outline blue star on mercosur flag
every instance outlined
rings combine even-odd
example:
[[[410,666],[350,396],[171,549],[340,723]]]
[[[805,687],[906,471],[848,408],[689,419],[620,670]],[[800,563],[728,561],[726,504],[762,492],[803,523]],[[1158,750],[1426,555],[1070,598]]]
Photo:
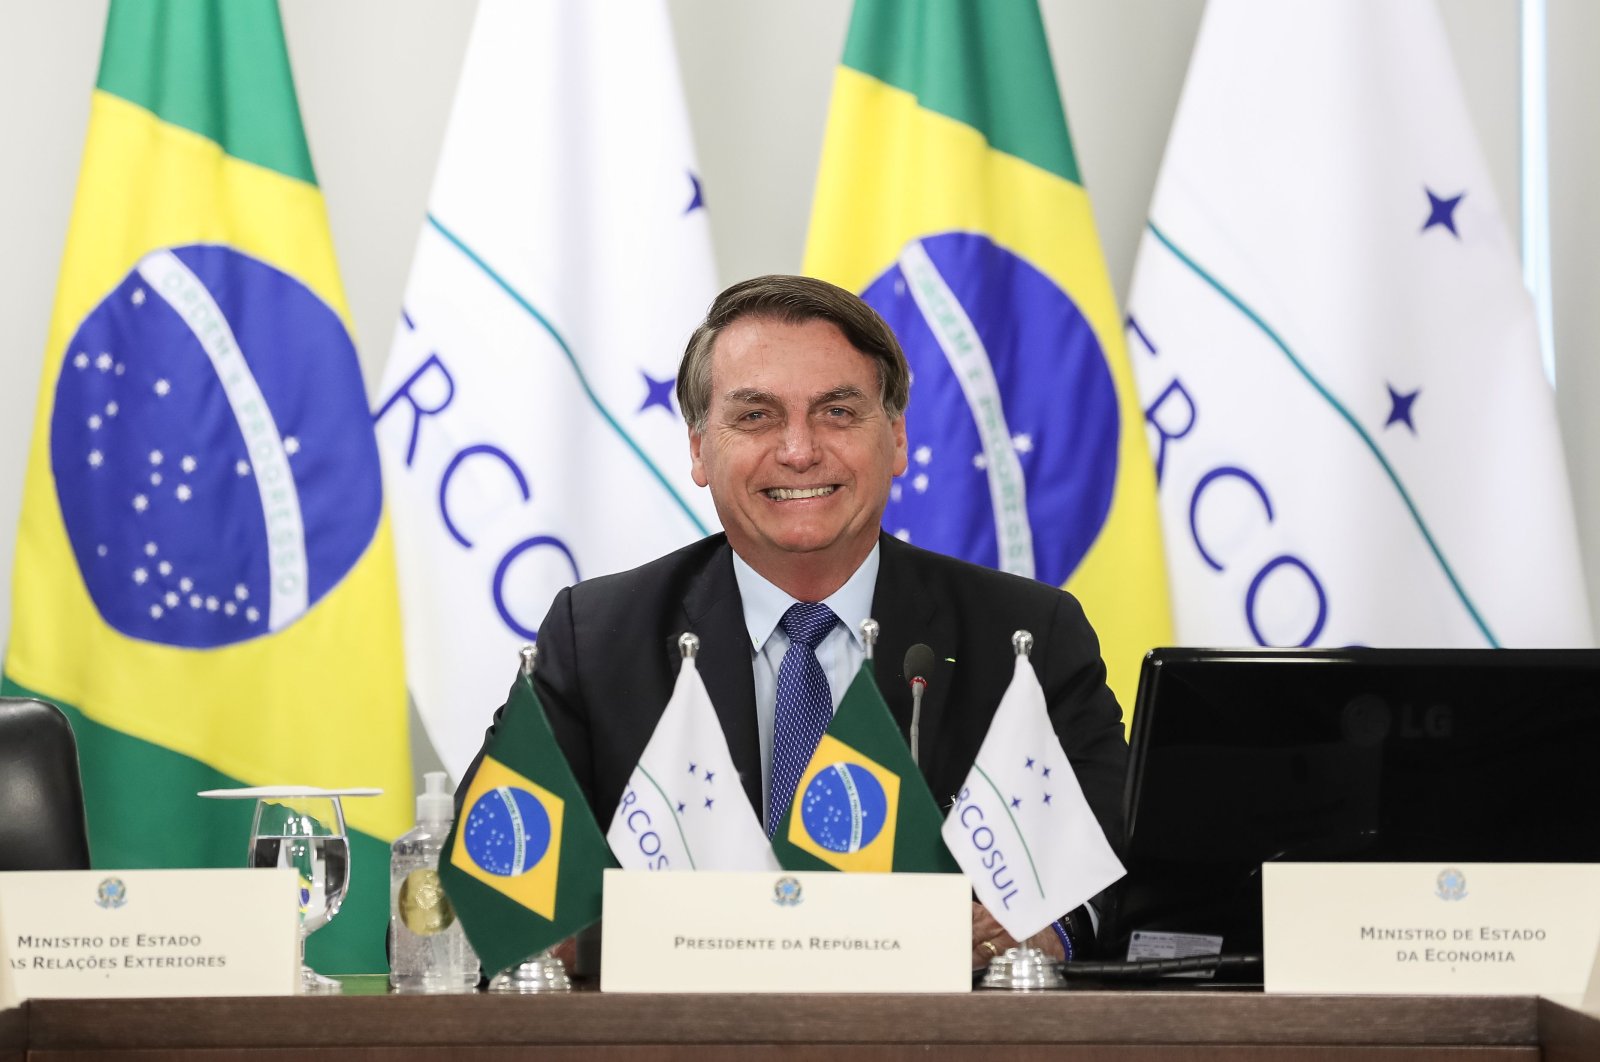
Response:
[[[1464,197],[1465,191],[1452,197],[1441,197],[1424,186],[1429,202],[1429,215],[1422,227],[1422,233],[1435,226],[1444,227],[1459,240],[1460,234],[1455,223],[1455,211]]]
[[[1386,384],[1391,406],[1389,415],[1385,423],[1386,428],[1401,422],[1416,435],[1416,428],[1412,418],[1413,405],[1420,394],[1420,388],[1407,392],[1398,391],[1392,384]]]
[[[673,397],[675,386],[675,377],[670,376],[664,379],[657,379],[641,369],[640,374],[646,386],[646,396],[636,412],[642,413],[653,407],[663,408],[669,415],[674,412]]]

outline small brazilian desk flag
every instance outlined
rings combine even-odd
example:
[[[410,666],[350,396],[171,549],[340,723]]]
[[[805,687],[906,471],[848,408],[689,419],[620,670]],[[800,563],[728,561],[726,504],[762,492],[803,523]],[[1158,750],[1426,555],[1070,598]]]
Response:
[[[958,873],[959,868],[940,837],[942,821],[935,801],[877,687],[868,660],[852,682],[796,786],[795,796],[772,838],[773,852],[785,869],[884,872]]]
[[[439,869],[442,884],[486,973],[491,976],[519,963],[597,921],[601,913],[602,871],[614,865],[606,842],[552,732],[529,676],[519,674],[444,846]]]
[[[1081,600],[1101,639],[1110,686],[1126,709],[1132,706],[1141,659],[1150,647],[1170,642],[1170,617],[1154,482],[1143,418],[1088,196],[1078,169],[1036,0],[857,0],[834,86],[803,270],[857,292],[893,327],[910,364],[909,473],[894,483],[884,517],[885,531],[924,547],[1067,588]]]
[[[15,556],[13,623],[0,690],[41,696],[66,710],[78,740],[94,863],[106,867],[240,866],[244,859],[251,804],[196,799],[197,790],[271,784],[381,787],[384,795],[346,803],[353,873],[339,915],[307,941],[312,966],[338,974],[384,970],[388,843],[411,822],[411,776],[395,556],[383,502],[379,456],[321,194],[307,149],[277,5],[273,0],[116,0],[110,6],[79,179],[45,348]]]

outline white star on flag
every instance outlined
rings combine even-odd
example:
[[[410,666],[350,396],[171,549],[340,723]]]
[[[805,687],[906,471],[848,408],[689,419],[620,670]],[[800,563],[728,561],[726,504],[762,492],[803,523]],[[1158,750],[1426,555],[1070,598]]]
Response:
[[[1027,656],[1018,656],[1013,680],[995,713],[983,743],[941,831],[947,846],[971,882],[977,897],[1012,937],[1023,941],[1103,890],[1125,873],[1086,800],[1050,722],[1042,689]]]
[[[777,871],[780,867],[733,764],[722,728],[692,657],[684,659],[672,695],[622,795],[606,837],[621,867],[628,870],[670,870]]]

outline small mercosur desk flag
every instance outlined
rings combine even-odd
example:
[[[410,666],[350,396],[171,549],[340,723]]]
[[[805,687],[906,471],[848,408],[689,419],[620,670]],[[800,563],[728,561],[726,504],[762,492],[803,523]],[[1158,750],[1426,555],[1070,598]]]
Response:
[[[795,796],[773,836],[772,847],[781,865],[788,870],[953,873],[959,870],[939,834],[940,815],[936,803],[876,685],[868,658],[850,685],[796,787]]]
[[[1025,940],[1122,877],[1125,872],[1088,804],[1048,716],[1044,693],[1025,651],[1017,654],[1013,680],[998,706],[983,743],[942,829],[944,840],[973,885],[976,896],[1014,939]]]
[[[491,976],[517,964],[594,923],[601,916],[602,872],[613,864],[601,832],[548,723],[529,674],[520,673],[444,846],[439,869],[441,882],[486,973]]]
[[[686,632],[678,641],[684,656],[673,693],[622,795],[606,837],[618,862],[625,870],[684,870],[763,871],[781,869],[741,783],[721,725],[694,660],[699,640]]]

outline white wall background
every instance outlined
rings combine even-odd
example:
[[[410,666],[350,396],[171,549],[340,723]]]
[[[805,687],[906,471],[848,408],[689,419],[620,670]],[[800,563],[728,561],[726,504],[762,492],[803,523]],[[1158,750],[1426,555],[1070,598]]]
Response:
[[[475,4],[459,0],[280,0],[304,118],[328,208],[369,388],[376,385],[386,355]],[[670,0],[723,281],[799,267],[833,71],[841,54],[850,0]],[[0,336],[0,642],[9,628],[13,545],[47,323],[75,185],[106,12],[105,0],[0,0]],[[1145,213],[1203,7],[1203,0],[1042,0],[1068,117],[1119,297],[1125,294]],[[1594,174],[1600,171],[1600,76],[1589,59],[1600,38],[1600,5],[1588,0],[1549,0],[1554,282],[1559,404],[1596,614],[1600,613],[1600,427],[1586,411],[1600,399],[1600,210],[1594,206]],[[1513,212],[1518,201],[1518,0],[1439,0],[1502,205]]]

